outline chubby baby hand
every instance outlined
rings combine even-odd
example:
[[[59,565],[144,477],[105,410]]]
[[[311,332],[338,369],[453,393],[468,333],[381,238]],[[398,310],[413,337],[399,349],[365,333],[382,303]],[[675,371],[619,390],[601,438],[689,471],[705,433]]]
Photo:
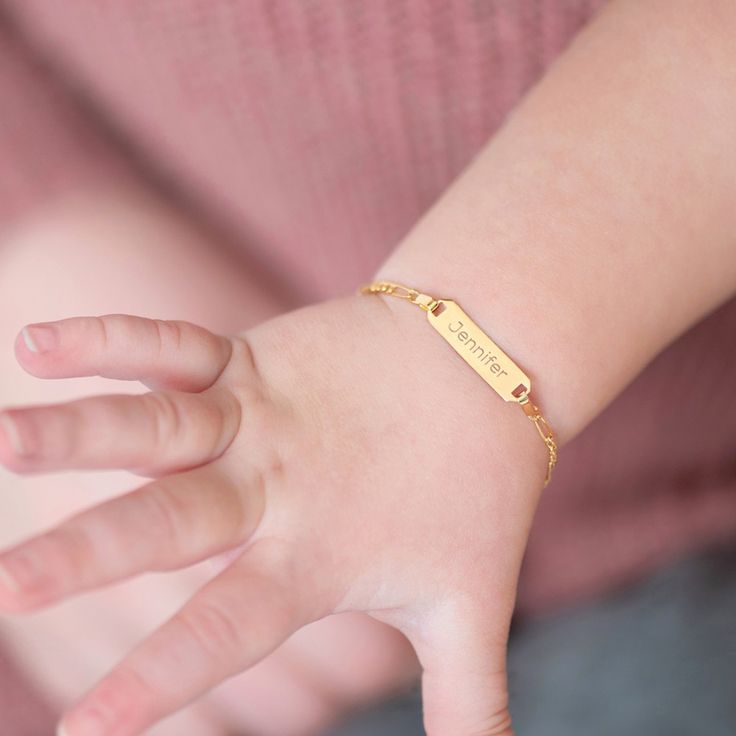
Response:
[[[429,736],[485,736],[512,733],[507,707],[505,664],[506,642],[522,554],[546,469],[546,450],[522,413],[503,403],[434,333],[409,304],[356,295],[297,310],[234,337],[219,336],[193,324],[119,315],[74,318],[24,327],[15,344],[17,358],[26,371],[44,379],[95,375],[141,381],[152,390],[146,394],[93,396],[64,404],[8,408],[0,414],[0,461],[16,473],[38,473],[65,469],[122,468],[152,478],[138,489],[75,515],[55,528],[0,553],[0,608],[8,612],[30,611],[75,594],[151,571],[175,570],[226,552],[229,564],[191,598],[179,612],[146,639],[65,714],[61,731],[67,736],[136,736],[226,679],[256,664],[302,626],[336,612],[362,611],[401,630],[413,644],[422,665],[425,724]]]

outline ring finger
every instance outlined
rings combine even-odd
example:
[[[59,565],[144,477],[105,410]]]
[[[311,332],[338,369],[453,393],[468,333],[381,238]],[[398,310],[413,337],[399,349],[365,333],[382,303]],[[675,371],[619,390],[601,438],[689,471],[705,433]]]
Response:
[[[216,387],[202,393],[194,394],[175,391],[160,391],[137,395],[110,395],[90,397],[62,404],[8,409],[0,413],[0,462],[15,472],[29,473],[66,469],[124,469],[151,476],[178,471],[213,460],[227,448],[237,432],[240,420],[240,404],[227,389]]]

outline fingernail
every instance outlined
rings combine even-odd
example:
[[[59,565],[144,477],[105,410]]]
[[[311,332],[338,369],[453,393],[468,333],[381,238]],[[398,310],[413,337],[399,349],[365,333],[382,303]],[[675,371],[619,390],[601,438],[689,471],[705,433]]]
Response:
[[[8,587],[15,591],[36,589],[44,583],[44,576],[36,561],[34,556],[20,549],[16,549],[5,553],[0,561],[0,576]]]
[[[20,588],[16,580],[9,572],[4,565],[0,564],[0,586],[13,593],[19,592]]]
[[[14,454],[21,456],[26,455],[26,450],[17,426],[15,422],[9,413],[5,412],[0,413],[0,427],[3,431]]]
[[[37,354],[46,352],[55,349],[58,343],[57,337],[56,328],[48,324],[39,323],[32,325],[27,325],[21,331],[24,342],[29,351]]]
[[[62,722],[57,729],[57,736],[103,736],[110,731],[110,724],[109,719],[105,718],[101,712],[94,707],[84,711],[80,715],[75,714],[72,718],[74,725],[73,730]]]

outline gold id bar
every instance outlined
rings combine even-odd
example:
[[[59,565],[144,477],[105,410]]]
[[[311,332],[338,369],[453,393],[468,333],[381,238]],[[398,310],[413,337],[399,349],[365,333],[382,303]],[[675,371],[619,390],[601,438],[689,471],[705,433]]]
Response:
[[[426,311],[429,322],[434,328],[467,363],[506,401],[519,401],[520,393],[529,393],[531,388],[530,379],[494,341],[452,300],[439,300]]]
[[[360,293],[385,295],[409,301],[427,313],[428,320],[433,327],[478,375],[507,402],[517,402],[536,429],[548,450],[548,463],[544,486],[549,483],[553,469],[557,462],[558,450],[554,433],[536,405],[530,400],[531,380],[497,344],[452,300],[438,299],[411,287],[387,281],[377,281],[361,287]]]

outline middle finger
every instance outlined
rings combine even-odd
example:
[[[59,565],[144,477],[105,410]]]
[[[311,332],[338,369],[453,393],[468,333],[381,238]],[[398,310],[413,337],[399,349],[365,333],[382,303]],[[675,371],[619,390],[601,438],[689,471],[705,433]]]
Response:
[[[82,512],[51,530],[0,553],[0,607],[11,610],[29,610],[57,601],[70,595],[111,583],[145,572],[176,569],[191,565],[247,541],[260,521],[264,505],[262,486],[256,482],[248,489],[240,488],[220,465],[215,463],[152,482],[136,490]]]

